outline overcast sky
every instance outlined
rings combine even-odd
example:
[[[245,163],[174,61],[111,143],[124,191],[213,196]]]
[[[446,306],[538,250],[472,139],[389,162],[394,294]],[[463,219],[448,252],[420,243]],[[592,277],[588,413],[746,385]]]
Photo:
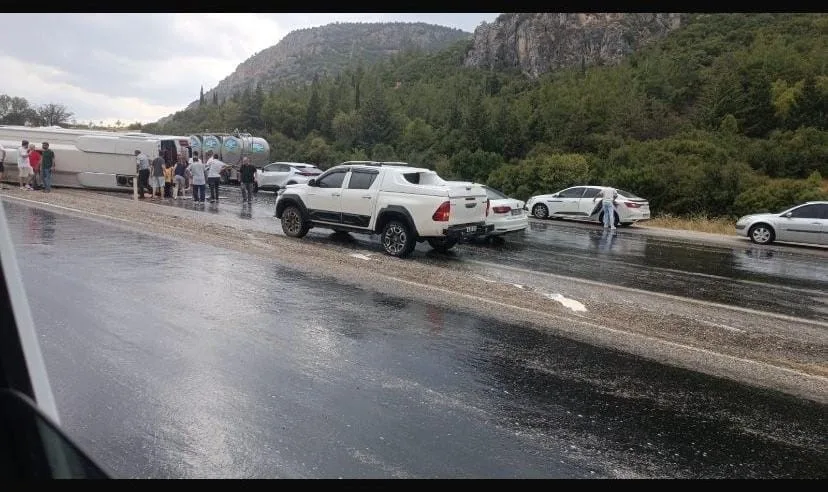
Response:
[[[183,108],[198,97],[200,87],[209,90],[253,54],[275,44],[291,31],[336,22],[424,22],[458,28],[471,32],[483,21],[491,22],[497,17],[496,13],[220,13],[213,14],[181,13],[94,14],[80,13],[42,14],[2,13],[0,21],[0,94],[24,97],[33,105],[53,102],[63,104],[74,113],[77,121],[134,122],[151,122]]]

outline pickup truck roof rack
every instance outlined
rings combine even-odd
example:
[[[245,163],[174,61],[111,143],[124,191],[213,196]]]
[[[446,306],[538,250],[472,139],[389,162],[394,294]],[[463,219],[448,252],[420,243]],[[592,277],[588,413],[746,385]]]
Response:
[[[382,161],[346,161],[340,165],[360,165],[375,166],[379,167],[384,166],[409,166],[409,164],[404,162],[398,162],[390,161],[386,162]]]

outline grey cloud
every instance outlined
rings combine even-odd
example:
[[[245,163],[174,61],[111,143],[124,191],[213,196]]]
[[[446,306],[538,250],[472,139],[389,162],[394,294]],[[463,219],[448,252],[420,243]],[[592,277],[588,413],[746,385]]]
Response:
[[[193,94],[197,89],[185,87],[168,91],[153,91],[144,87],[135,69],[147,62],[161,61],[180,54],[199,53],[204,49],[191,37],[183,36],[172,27],[170,14],[6,14],[11,19],[0,32],[0,53],[28,62],[51,66],[67,73],[67,78],[63,81],[90,91],[112,96],[130,96],[146,98],[157,104],[174,104]],[[101,59],[95,52],[111,54],[134,64],[120,67],[110,59]],[[48,29],[33,31],[32,26],[48,26]],[[45,34],[32,34],[39,31]]]

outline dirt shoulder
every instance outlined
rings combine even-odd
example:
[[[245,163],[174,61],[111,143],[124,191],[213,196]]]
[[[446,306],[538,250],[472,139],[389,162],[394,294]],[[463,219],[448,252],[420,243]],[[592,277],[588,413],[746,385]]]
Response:
[[[360,254],[332,243],[295,239],[273,234],[251,225],[200,211],[62,188],[49,194],[10,190],[0,192],[1,197],[54,211],[117,224],[152,234],[206,244],[263,257],[305,273],[370,290],[413,299],[456,310],[468,312],[649,358],[660,362],[828,403],[828,327],[823,323],[777,317],[768,320],[759,313],[742,312],[677,298],[655,297],[614,287],[588,285],[573,278],[535,278],[531,272],[520,277],[525,285],[518,286],[503,272],[488,275],[470,264],[449,265],[421,260],[401,260],[373,251]],[[583,301],[586,311],[574,309],[548,293],[560,292]]]

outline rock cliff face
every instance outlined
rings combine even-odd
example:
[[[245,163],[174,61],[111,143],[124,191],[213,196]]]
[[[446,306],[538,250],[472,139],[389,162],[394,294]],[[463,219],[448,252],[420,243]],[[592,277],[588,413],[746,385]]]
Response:
[[[512,13],[500,15],[493,23],[484,23],[475,30],[473,45],[465,60],[465,66],[498,69],[520,69],[523,73],[535,77],[547,72],[562,68],[598,65],[609,65],[617,63],[625,56],[651,41],[664,36],[682,24],[682,14],[668,13]]]
[[[219,99],[228,97],[238,90],[243,90],[248,87],[253,88],[260,82],[264,88],[283,82],[310,81],[317,72],[320,76],[325,73],[335,74],[360,59],[363,63],[369,64],[403,50],[414,48],[430,52],[441,49],[459,40],[471,38],[471,33],[456,29],[422,23],[336,23],[320,27],[297,30],[286,35],[279,43],[256,54],[239,65],[235,71],[220,82],[217,87],[205,93],[206,100],[210,101],[217,90]],[[196,100],[190,107],[198,104]]]

